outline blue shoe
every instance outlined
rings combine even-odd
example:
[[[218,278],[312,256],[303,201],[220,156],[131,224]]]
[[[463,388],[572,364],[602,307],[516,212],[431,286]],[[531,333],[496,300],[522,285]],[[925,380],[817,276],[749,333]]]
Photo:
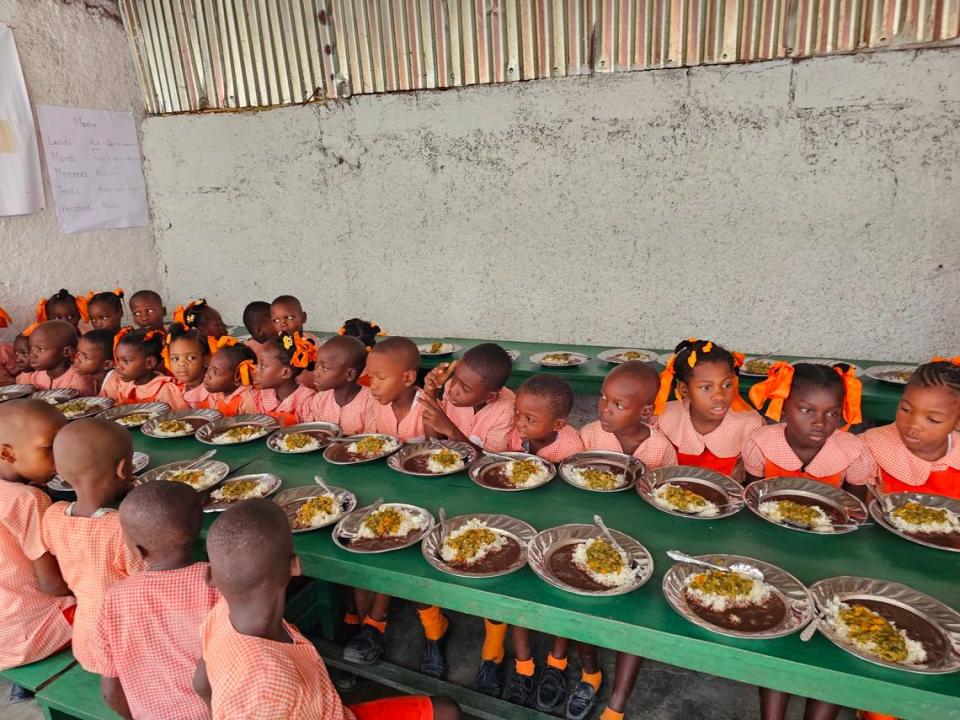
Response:
[[[503,664],[488,660],[483,660],[478,670],[475,682],[475,689],[483,694],[494,697],[500,697],[502,691],[503,673]]]
[[[598,702],[599,696],[599,692],[594,690],[592,685],[583,681],[579,681],[575,687],[568,700],[565,714],[566,720],[585,720],[590,716]]]

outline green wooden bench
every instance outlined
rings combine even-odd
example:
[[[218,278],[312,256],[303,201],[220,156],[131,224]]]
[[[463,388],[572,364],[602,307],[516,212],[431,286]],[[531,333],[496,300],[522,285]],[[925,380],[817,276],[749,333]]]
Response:
[[[37,693],[35,698],[47,720],[60,720],[68,718],[76,718],[82,720],[120,720],[120,716],[107,706],[101,697],[99,676],[85,671],[78,664],[56,678]]]
[[[0,677],[12,683],[35,693],[75,664],[75,660],[70,650],[65,650],[37,662],[8,669],[0,672]]]

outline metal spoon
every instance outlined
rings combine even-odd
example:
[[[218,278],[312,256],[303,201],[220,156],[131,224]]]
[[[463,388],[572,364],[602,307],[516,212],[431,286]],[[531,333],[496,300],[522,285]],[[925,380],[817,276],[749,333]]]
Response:
[[[875,523],[867,522],[862,523],[841,523],[831,524],[830,527],[835,530],[852,528],[854,529],[858,528],[871,527]],[[809,531],[813,530],[812,526],[807,525],[803,523],[794,521],[787,519],[782,519],[779,523],[785,526]]]
[[[365,508],[363,513],[360,517],[355,526],[355,530],[348,531],[342,528],[339,534],[342,538],[351,539],[356,538],[366,518],[376,511],[380,506],[384,504],[384,498],[381,497],[376,500],[370,505]]]
[[[594,515],[594,523],[600,530],[604,537],[612,546],[629,559],[630,567],[632,569],[636,567],[636,562],[632,557],[616,540],[599,515]]]
[[[331,490],[322,479],[319,475],[315,475],[314,478],[315,483],[319,488],[322,493],[327,494],[333,494]]]
[[[825,618],[825,612],[821,612],[813,618],[809,624],[804,629],[801,633],[800,638],[801,641],[806,642],[812,638],[819,626],[821,621]]]
[[[446,516],[445,509],[441,506],[438,510],[438,519],[440,531],[440,546],[442,547],[446,540],[446,530],[444,527],[446,520]]]
[[[470,462],[470,453],[458,451],[454,448],[444,444],[439,439],[431,438],[427,441],[429,446],[438,450],[449,450],[458,454],[462,462]]]
[[[204,453],[195,460],[181,470],[189,470],[193,469],[211,458],[217,453],[217,449],[211,449]]]
[[[877,502],[883,516],[886,517],[895,509],[889,499],[883,491],[879,483],[867,483],[867,489]]]
[[[727,567],[705,561],[686,554],[677,550],[669,550],[665,552],[670,558],[678,562],[699,567],[706,569],[724,572],[737,572],[751,577],[763,582],[765,578],[763,572],[758,568],[750,564],[741,562],[735,563]]]

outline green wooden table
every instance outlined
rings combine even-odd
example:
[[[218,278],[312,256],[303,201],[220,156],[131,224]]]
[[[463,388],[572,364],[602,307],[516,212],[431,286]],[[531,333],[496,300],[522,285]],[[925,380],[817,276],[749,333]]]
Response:
[[[274,454],[260,440],[249,447],[260,449],[260,456],[244,467],[243,473],[269,471],[282,477],[285,487],[311,484],[318,474],[329,484],[353,489],[362,504],[378,497],[420,505],[435,513],[442,504],[450,517],[469,512],[501,512],[525,520],[540,530],[567,523],[588,522],[599,512],[610,526],[632,535],[650,550],[657,566],[651,582],[631,594],[613,598],[590,598],[569,594],[545,584],[528,567],[501,579],[465,580],[437,571],[428,564],[417,547],[379,555],[364,556],[343,551],[333,544],[328,530],[295,535],[295,546],[308,577],[356,586],[561,635],[720,676],[916,720],[960,718],[960,675],[928,676],[878,667],[849,655],[819,635],[804,644],[797,635],[770,641],[739,640],[722,637],[690,624],[671,609],[662,596],[661,580],[671,562],[663,552],[674,547],[693,554],[732,553],[757,558],[782,567],[808,585],[826,577],[849,574],[899,581],[933,596],[955,608],[960,608],[960,556],[916,546],[875,527],[833,537],[804,534],[770,525],[745,510],[733,517],[711,522],[679,518],[655,510],[632,492],[605,495],[576,490],[559,479],[529,492],[501,493],[474,486],[465,473],[434,480],[410,477],[390,470],[383,462],[352,467],[330,465],[318,454],[295,456]],[[158,455],[165,440],[154,440],[134,432],[136,448]],[[183,441],[184,457],[197,455],[201,449]]]

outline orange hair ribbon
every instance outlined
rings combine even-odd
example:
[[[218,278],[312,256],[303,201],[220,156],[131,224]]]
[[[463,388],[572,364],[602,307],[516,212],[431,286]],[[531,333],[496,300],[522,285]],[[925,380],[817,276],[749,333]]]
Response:
[[[2,308],[0,308],[0,328],[6,328],[11,324],[12,320],[8,313]]]
[[[861,404],[862,394],[862,383],[856,376],[856,372],[854,368],[848,366],[846,372],[840,367],[835,366],[834,369],[840,376],[844,387],[843,416],[847,424],[843,429],[847,430],[852,425],[862,422]]]
[[[667,402],[672,388],[675,376],[675,362],[676,356],[674,353],[665,364],[665,368],[660,375],[660,386],[654,404],[654,414],[658,415],[662,413]]]
[[[291,366],[297,368],[306,368],[317,359],[317,349],[312,341],[295,332],[292,337],[293,344],[295,350],[290,362]],[[287,339],[291,336],[285,336],[283,340],[285,348],[287,346]]]
[[[111,292],[115,295],[122,299],[125,295],[124,290],[121,288],[117,287]]]
[[[211,354],[215,353],[224,347],[232,347],[238,345],[239,343],[236,338],[228,335],[225,335],[216,340],[212,336],[208,336],[208,343],[210,348]]]
[[[343,336],[345,335],[346,331],[346,330],[345,326],[341,326],[338,330],[338,335]]]
[[[753,411],[753,407],[742,398],[739,389],[739,375],[735,373],[734,388],[735,392],[733,400],[731,404],[731,409],[735,412]],[[733,357],[735,370],[739,370],[742,366],[745,360],[745,354],[734,351],[730,351]]]
[[[48,320],[47,309],[47,299],[41,299],[38,303],[36,311],[36,322],[37,324],[45,322]]]
[[[253,360],[246,359],[237,364],[236,376],[241,385],[252,385],[252,374],[256,365]]]
[[[947,357],[941,356],[934,356],[929,362],[945,362],[949,363],[953,365],[960,365],[960,356]]]
[[[166,335],[164,339],[163,348],[162,346],[161,354],[164,366],[168,372],[172,374],[172,367],[170,353],[171,335]]]
[[[123,337],[134,331],[134,327],[130,326],[123,327],[115,334],[113,343],[114,355],[114,360],[116,361],[117,348],[119,344]]]
[[[753,386],[749,392],[749,398],[755,407],[760,411],[765,401],[770,400],[765,415],[778,422],[781,417],[783,402],[789,395],[794,373],[794,367],[789,363],[780,361],[773,364],[769,370],[767,379]]]
[[[78,294],[75,298],[75,303],[79,313],[80,317],[83,322],[89,323],[90,319],[88,306],[89,298],[92,297],[92,291],[86,297]]]
[[[24,337],[29,337],[32,332],[41,324],[37,322],[34,322],[25,328],[20,334]]]

